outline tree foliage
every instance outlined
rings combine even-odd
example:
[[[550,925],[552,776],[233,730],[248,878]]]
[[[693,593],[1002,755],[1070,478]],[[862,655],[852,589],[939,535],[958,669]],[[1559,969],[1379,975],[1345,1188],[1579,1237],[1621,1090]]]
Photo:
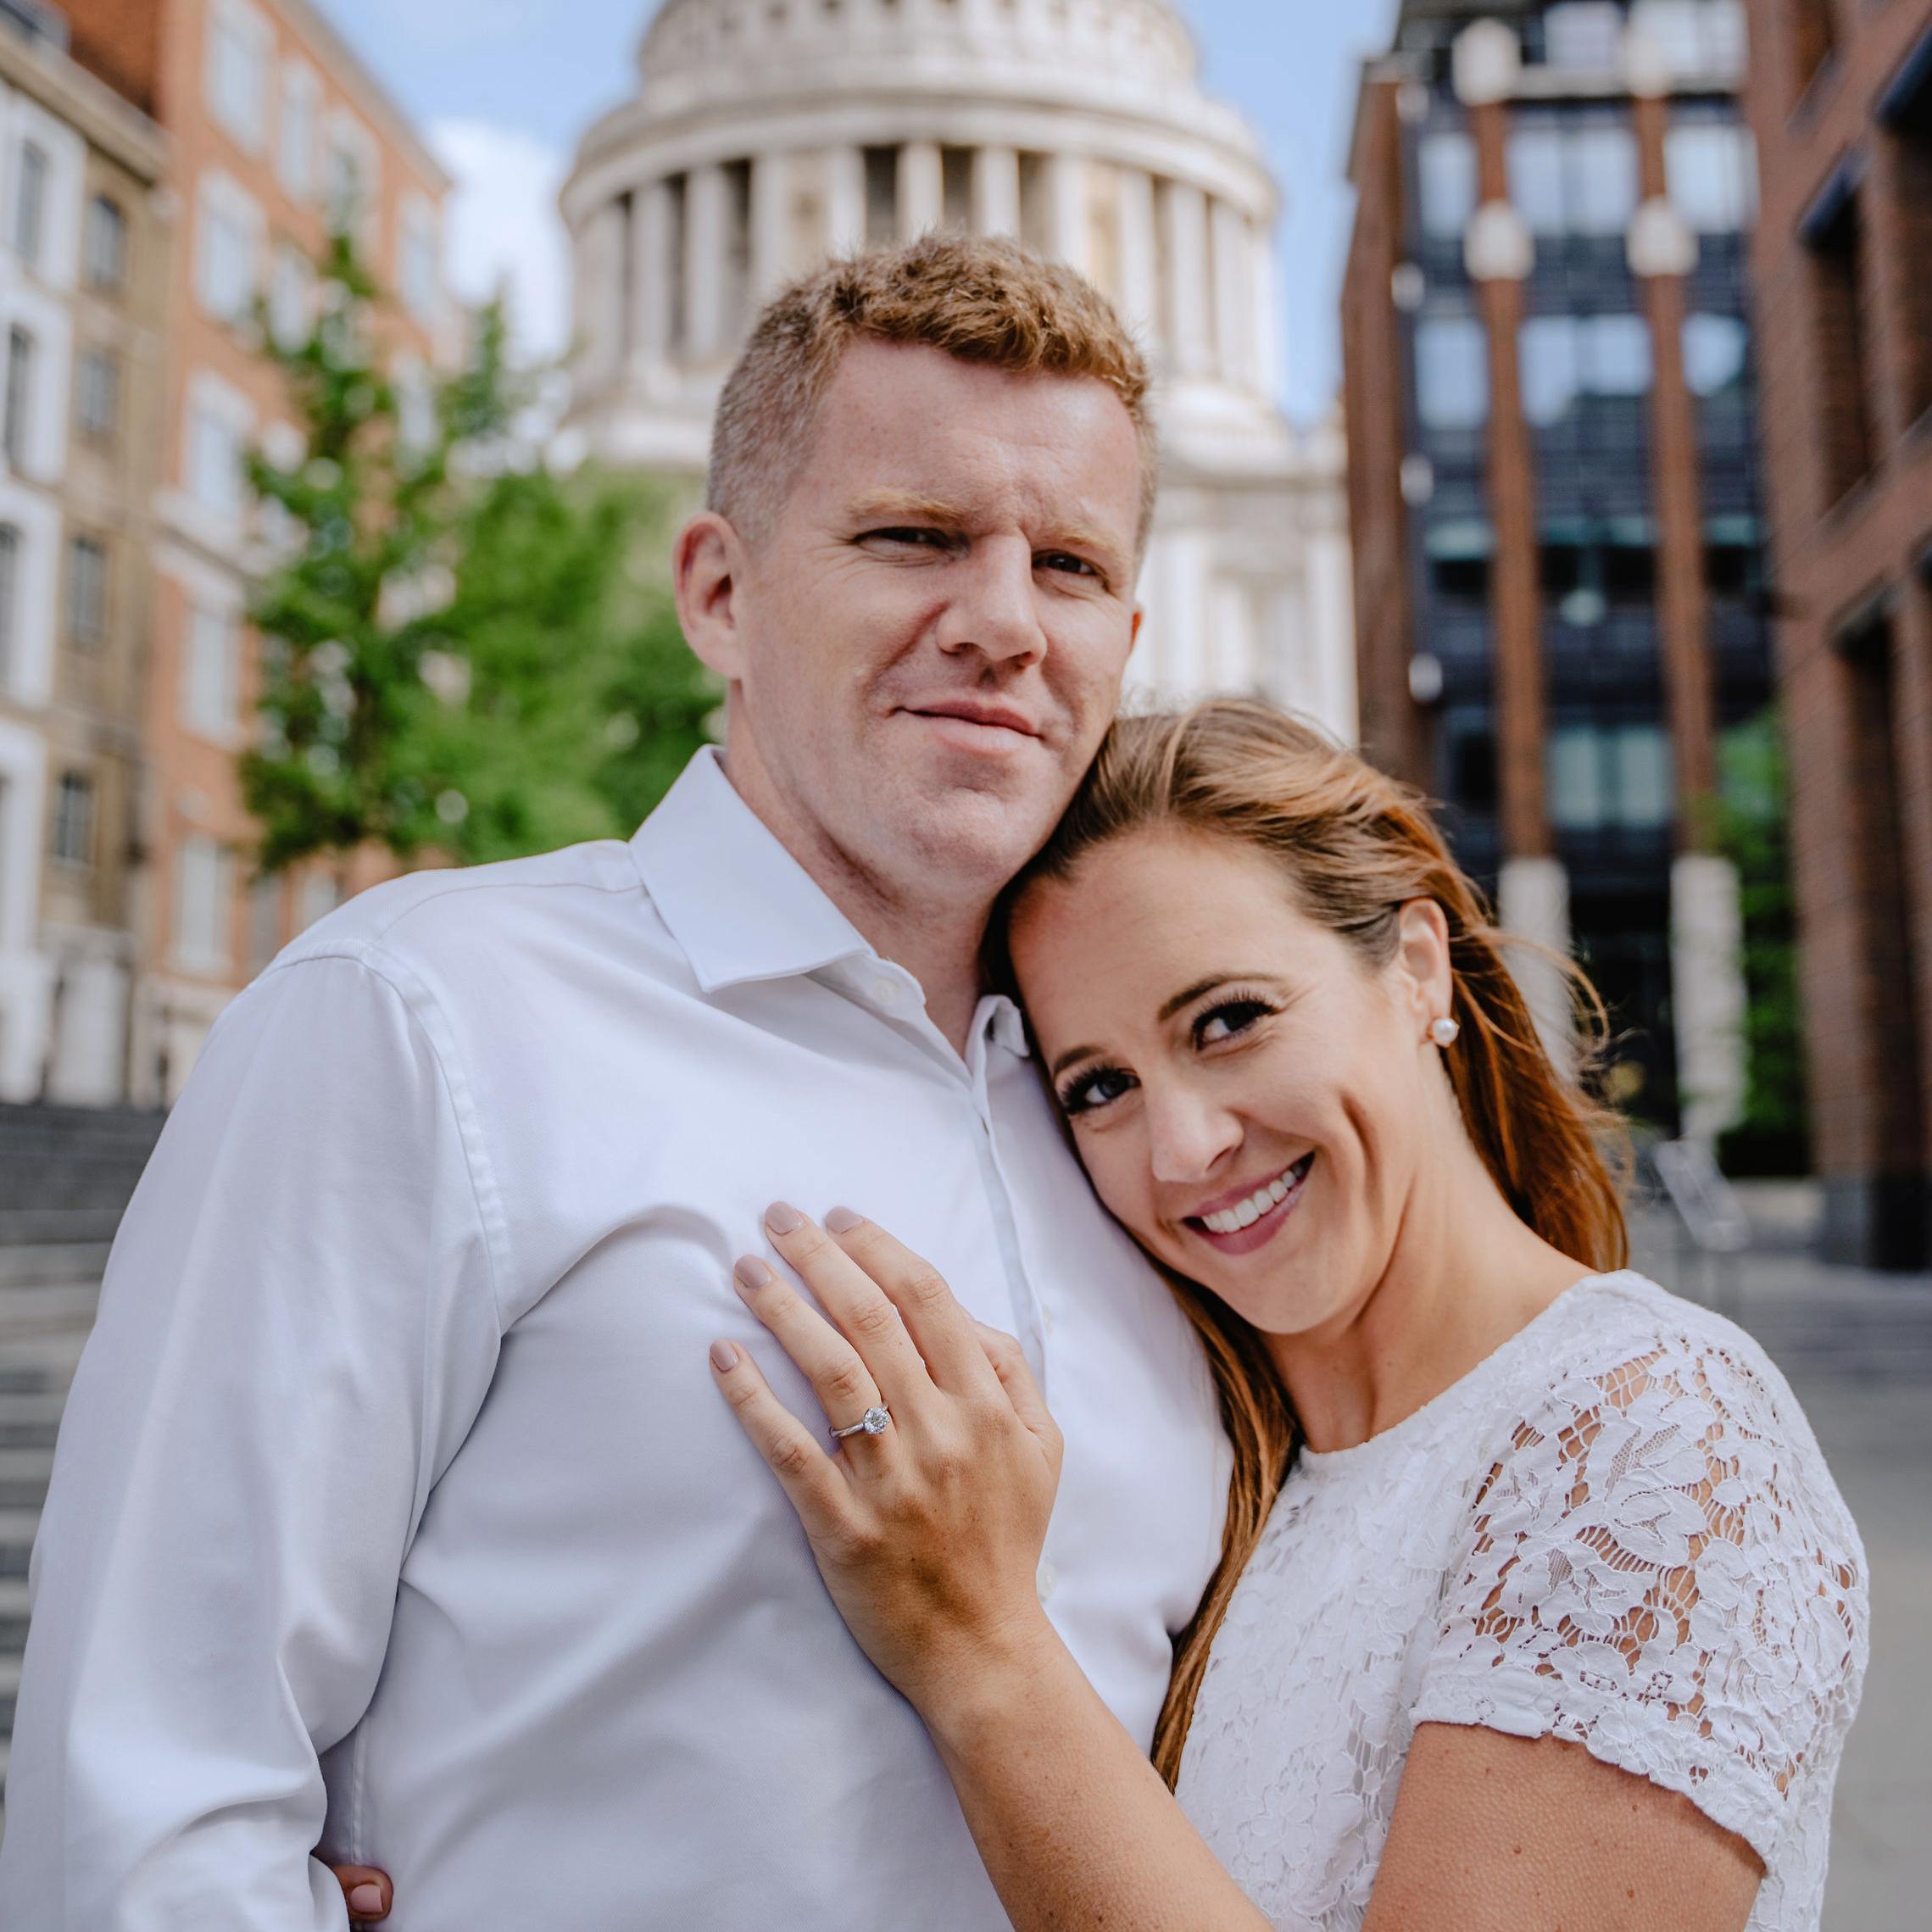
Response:
[[[240,759],[245,799],[261,826],[259,864],[273,871],[310,855],[378,843],[405,861],[435,852],[464,863],[510,857],[590,838],[628,835],[701,742],[719,692],[682,643],[660,567],[670,504],[662,486],[591,470],[554,476],[522,430],[531,386],[509,367],[500,304],[478,315],[467,363],[454,376],[401,387],[383,374],[373,317],[381,297],[347,235],[336,236],[321,265],[325,304],[308,340],[284,346],[264,326],[264,351],[283,371],[303,447],[287,467],[259,451],[249,465],[270,560],[249,610],[264,640],[258,740]]]

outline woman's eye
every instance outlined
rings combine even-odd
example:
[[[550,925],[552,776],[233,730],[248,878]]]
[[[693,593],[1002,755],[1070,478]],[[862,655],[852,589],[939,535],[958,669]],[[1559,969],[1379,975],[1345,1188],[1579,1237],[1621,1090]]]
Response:
[[[1239,999],[1220,1004],[1197,1019],[1194,1030],[1196,1045],[1210,1045],[1240,1035],[1273,1010],[1258,999]]]
[[[1070,1117],[1110,1104],[1132,1088],[1132,1077],[1118,1068],[1099,1068],[1077,1077],[1061,1088],[1060,1097],[1063,1110]]]

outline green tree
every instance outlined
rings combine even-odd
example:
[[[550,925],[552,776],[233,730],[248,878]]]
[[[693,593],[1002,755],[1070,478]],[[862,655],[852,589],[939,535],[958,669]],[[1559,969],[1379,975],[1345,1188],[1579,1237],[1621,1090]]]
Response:
[[[1809,1117],[1798,978],[1796,903],[1790,877],[1785,755],[1780,718],[1773,709],[1724,733],[1720,743],[1720,788],[1714,816],[1719,848],[1738,869],[1744,933],[1743,965],[1747,999],[1745,1025],[1747,1078],[1744,1118],[1719,1142],[1723,1164],[1733,1173],[1803,1173],[1809,1169]]]
[[[310,855],[378,842],[405,860],[432,850],[471,863],[631,831],[701,742],[719,693],[679,636],[661,566],[670,504],[661,486],[590,470],[554,476],[519,432],[532,385],[509,367],[501,305],[479,314],[466,365],[454,376],[402,394],[381,373],[370,315],[381,297],[346,234],[335,237],[321,265],[325,307],[308,341],[284,347],[264,327],[264,351],[283,371],[304,442],[301,459],[285,467],[258,452],[250,465],[275,562],[252,601],[251,617],[265,638],[259,740],[240,760],[245,799],[262,827],[259,864],[271,871]]]

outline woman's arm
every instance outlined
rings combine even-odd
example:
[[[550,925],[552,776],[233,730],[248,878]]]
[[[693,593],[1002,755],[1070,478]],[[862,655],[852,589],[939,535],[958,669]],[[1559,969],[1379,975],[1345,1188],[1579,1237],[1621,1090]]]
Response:
[[[1418,1726],[1406,1757],[1393,1821],[1362,1932],[1512,1932],[1559,1925],[1567,1932],[1740,1932],[1749,1918],[1764,1868],[1746,1842],[1708,1819],[1687,1799],[1592,1757],[1583,1745],[1551,1738],[1521,1739],[1483,1728],[1431,1723]]]
[[[712,1351],[719,1384],[796,1506],[833,1598],[871,1658],[918,1709],[941,1752],[980,1852],[1016,1932],[1265,1932],[1265,1922],[1209,1852],[1141,1751],[1093,1690],[1040,1610],[1034,1580],[1060,1467],[1060,1439],[1015,1344],[972,1323],[933,1270],[870,1222],[845,1226],[835,1239],[806,1221],[788,1230],[769,1223],[774,1243],[838,1326],[835,1330],[761,1261],[740,1264],[739,1291],[811,1379],[829,1417],[844,1425],[882,1400],[893,1418],[884,1434],[850,1437],[837,1453],[777,1400],[748,1355],[724,1343]]]

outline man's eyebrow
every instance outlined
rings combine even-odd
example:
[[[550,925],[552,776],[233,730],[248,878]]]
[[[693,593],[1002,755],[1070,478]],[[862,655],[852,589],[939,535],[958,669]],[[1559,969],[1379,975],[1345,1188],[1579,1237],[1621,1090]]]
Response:
[[[849,508],[849,521],[860,523],[899,521],[956,525],[965,521],[965,513],[958,505],[916,493],[884,490],[860,498]]]

